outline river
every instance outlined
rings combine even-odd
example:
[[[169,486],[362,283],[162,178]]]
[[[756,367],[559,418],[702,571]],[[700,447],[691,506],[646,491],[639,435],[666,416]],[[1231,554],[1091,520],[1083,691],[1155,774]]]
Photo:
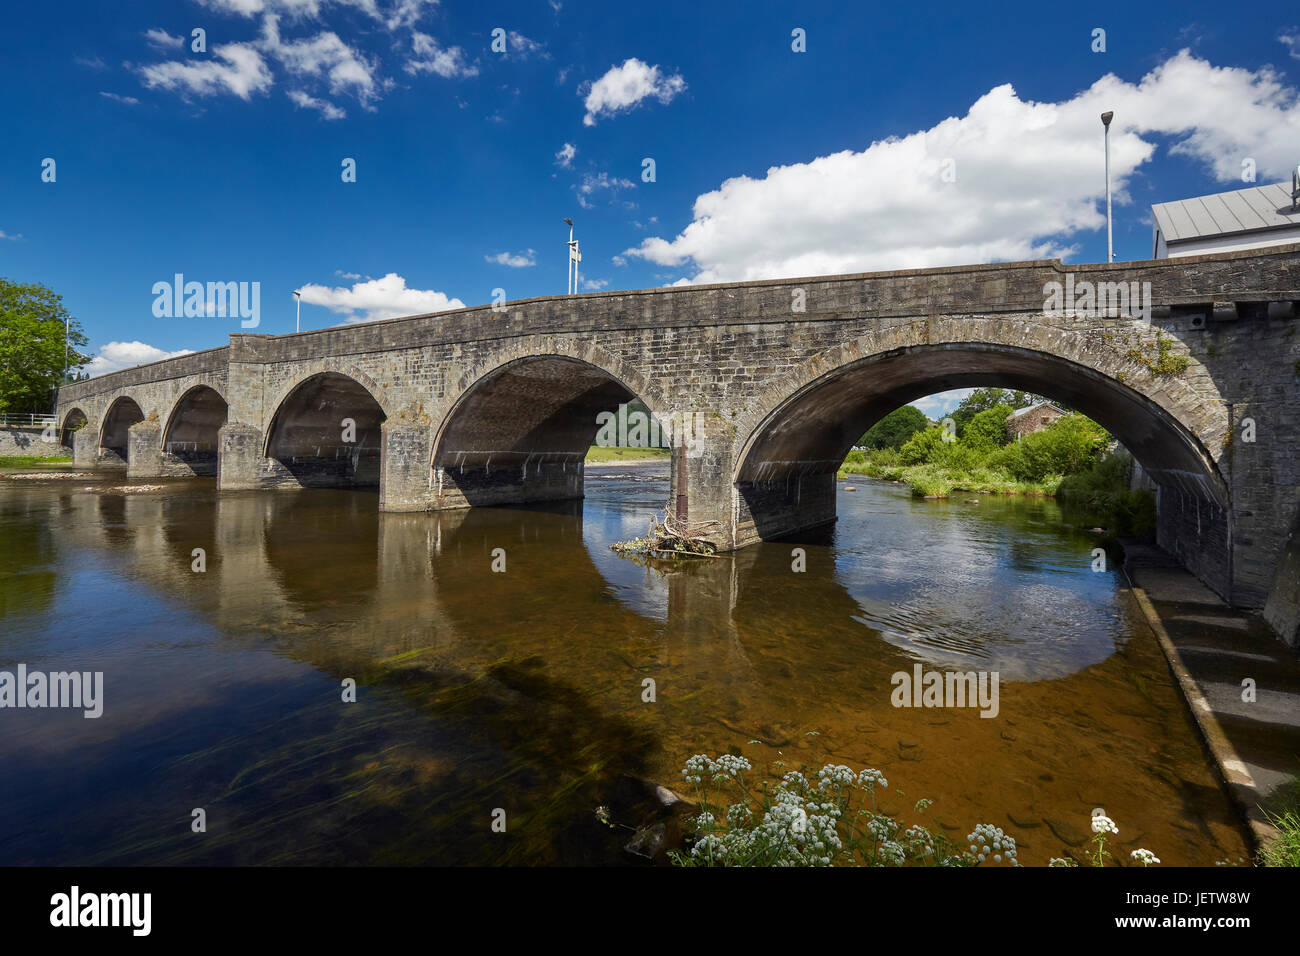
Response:
[[[1095,806],[1118,822],[1116,858],[1146,846],[1167,865],[1207,865],[1248,856],[1239,824],[1215,778],[1156,643],[1115,570],[1093,571],[1094,534],[1072,524],[1051,499],[978,497],[914,501],[904,487],[863,478],[839,484],[839,522],[829,532],[662,570],[614,554],[611,543],[640,535],[669,496],[665,465],[589,468],[584,502],[544,509],[480,509],[437,515],[378,515],[375,493],[317,490],[216,494],[211,481],[157,481],[143,490],[119,476],[0,480],[0,670],[104,672],[103,716],[87,720],[79,710],[0,709],[0,864],[607,864],[636,862],[593,816],[596,805],[618,803],[633,778],[679,788],[686,757],[738,748],[763,774],[833,763],[882,769],[890,784],[882,803],[909,822],[928,822],[961,843],[977,822],[995,823],[1016,837],[1027,866],[1083,848]],[[977,708],[894,707],[892,676],[915,668],[999,673],[998,715],[984,719]],[[356,703],[342,701],[347,679],[357,682]],[[911,809],[922,796],[934,802],[923,817]]]

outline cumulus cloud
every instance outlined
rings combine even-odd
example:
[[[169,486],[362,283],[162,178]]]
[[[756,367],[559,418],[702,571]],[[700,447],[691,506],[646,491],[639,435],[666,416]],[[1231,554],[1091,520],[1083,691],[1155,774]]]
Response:
[[[246,101],[254,94],[264,92],[272,86],[273,78],[261,54],[249,44],[233,43],[213,47],[213,59],[190,62],[172,61],[140,67],[140,73],[146,86],[200,96],[207,96],[230,93]]]
[[[1290,57],[1300,59],[1300,29],[1294,29],[1290,31],[1280,34],[1277,39],[1287,47]]]
[[[931,128],[791,165],[771,168],[760,178],[737,176],[695,200],[692,222],[674,239],[651,237],[623,254],[690,271],[684,282],[713,282],[856,272],[1071,255],[1075,248],[1061,243],[1073,234],[1104,227],[1100,112],[1114,110],[1111,138],[1112,187],[1119,204],[1128,203],[1128,181],[1156,152],[1155,134],[1172,140],[1170,151],[1205,165],[1217,181],[1239,187],[1242,158],[1253,157],[1262,176],[1284,176],[1295,158],[1300,129],[1298,94],[1269,69],[1217,68],[1183,50],[1133,84],[1108,74],[1071,99],[1054,104],[1021,100],[1010,84],[997,87],[980,97],[962,117],[950,117]]]
[[[577,151],[575,145],[565,142],[555,156],[555,162],[562,168],[571,168],[572,163]]]
[[[441,292],[408,288],[403,277],[395,273],[389,273],[383,277],[355,283],[351,288],[308,284],[298,290],[304,303],[323,306],[338,314],[345,316],[345,323],[352,324],[390,318],[443,311],[466,307],[458,298],[450,298]]]
[[[529,248],[525,253],[512,254],[508,252],[502,252],[495,255],[484,256],[486,261],[514,268],[530,267],[536,265],[535,250]]]
[[[477,76],[479,72],[477,64],[469,63],[460,47],[443,48],[433,37],[415,30],[412,34],[412,48],[415,55],[405,63],[405,71],[411,74],[424,73],[433,73],[447,79]]]
[[[583,278],[581,282],[583,289],[587,291],[598,291],[607,287],[609,283],[607,279],[591,279]]]
[[[909,403],[920,410],[929,418],[939,420],[948,415],[967,397],[974,392],[974,388],[964,388],[937,393]]]
[[[281,38],[277,16],[266,16],[259,46],[281,63],[290,74],[320,79],[326,83],[331,93],[337,95],[351,92],[365,106],[369,106],[386,86],[378,77],[376,64],[346,44],[333,32],[322,32],[311,38],[287,42]]]
[[[652,97],[665,104],[686,89],[686,82],[680,74],[665,75],[658,66],[651,66],[636,58],[629,58],[620,66],[613,67],[591,85],[584,102],[586,113],[583,124],[592,127],[601,116],[610,116],[633,109],[645,99]]]
[[[314,97],[300,90],[292,90],[287,94],[291,101],[301,108],[312,109],[320,112],[323,118],[327,120],[335,120],[346,117],[346,112],[328,101]]]
[[[545,44],[514,31],[508,31],[507,36],[506,56],[516,56],[520,59],[526,59],[530,56],[537,55],[543,59],[549,59],[549,54],[545,52]]]
[[[114,341],[101,346],[97,355],[93,357],[84,369],[93,376],[100,375],[131,367],[187,354],[191,354],[192,350],[184,349],[173,351],[166,351],[139,341],[124,342]]]

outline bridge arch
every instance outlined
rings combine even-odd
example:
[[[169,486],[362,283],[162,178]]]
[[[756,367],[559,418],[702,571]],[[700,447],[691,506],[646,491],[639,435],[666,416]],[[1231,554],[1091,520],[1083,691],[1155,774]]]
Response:
[[[60,445],[68,450],[69,455],[72,454],[74,434],[87,426],[89,422],[87,414],[79,407],[74,406],[67,411],[63,418],[60,430]]]
[[[228,402],[212,385],[202,383],[191,386],[178,397],[168,414],[162,437],[162,450],[169,463],[179,464],[196,475],[216,475],[219,444],[219,431],[228,419]]]
[[[631,419],[633,430],[642,424],[635,411],[619,411],[637,399],[650,411],[644,424],[644,441],[667,448],[667,433],[659,430],[666,418],[662,401],[644,375],[621,359],[594,345],[554,339],[543,342],[521,343],[464,373],[456,382],[452,395],[436,424],[431,449],[431,483],[439,508],[582,498],[585,455],[610,417],[617,423],[620,413]]]
[[[1229,507],[1228,486],[1218,464],[1228,426],[1226,405],[1207,376],[1158,377],[1133,354],[1135,341],[1118,332],[1077,332],[1021,320],[999,319],[917,322],[869,334],[816,356],[767,388],[762,401],[738,419],[733,476],[743,523],[751,519],[758,538],[784,533],[792,523],[808,524],[834,517],[834,474],[849,449],[870,426],[894,408],[934,392],[973,386],[996,386],[1026,390],[1059,401],[1096,420],[1130,450],[1159,486],[1202,501],[1221,514]],[[789,501],[793,479],[800,502],[794,516]]]
[[[138,402],[130,396],[123,394],[114,398],[105,411],[100,428],[99,455],[101,460],[126,464],[128,460],[129,430],[131,426],[145,420],[145,415]]]
[[[372,382],[368,385],[354,374],[328,369],[305,374],[285,389],[276,404],[265,438],[264,457],[278,465],[285,475],[304,486],[339,487],[378,486],[382,446],[382,424],[388,416]]]

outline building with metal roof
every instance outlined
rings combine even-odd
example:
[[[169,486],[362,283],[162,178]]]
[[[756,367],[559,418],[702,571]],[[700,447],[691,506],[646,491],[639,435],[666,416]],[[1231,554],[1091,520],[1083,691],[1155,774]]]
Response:
[[[1237,250],[1300,242],[1300,169],[1296,170],[1291,185],[1279,183],[1152,205],[1154,223],[1153,258],[1176,257]]]

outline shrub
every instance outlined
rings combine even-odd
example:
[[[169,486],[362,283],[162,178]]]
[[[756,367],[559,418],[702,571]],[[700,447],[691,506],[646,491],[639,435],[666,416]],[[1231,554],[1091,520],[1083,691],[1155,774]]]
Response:
[[[951,443],[943,442],[943,429],[937,426],[915,433],[899,450],[900,460],[904,465],[911,465],[927,463],[934,461],[942,448]]]
[[[1095,462],[1108,440],[1107,433],[1098,425],[1082,415],[1072,414],[1059,419],[1041,431],[1025,436],[1019,441],[1005,446],[992,454],[987,462],[990,467],[1004,471],[1020,481],[1039,482],[1053,475],[1071,475],[1087,469]]]
[[[961,444],[982,454],[987,454],[1007,444],[1007,420],[1012,410],[1009,405],[999,404],[987,410],[977,413],[966,425],[961,438]]]

